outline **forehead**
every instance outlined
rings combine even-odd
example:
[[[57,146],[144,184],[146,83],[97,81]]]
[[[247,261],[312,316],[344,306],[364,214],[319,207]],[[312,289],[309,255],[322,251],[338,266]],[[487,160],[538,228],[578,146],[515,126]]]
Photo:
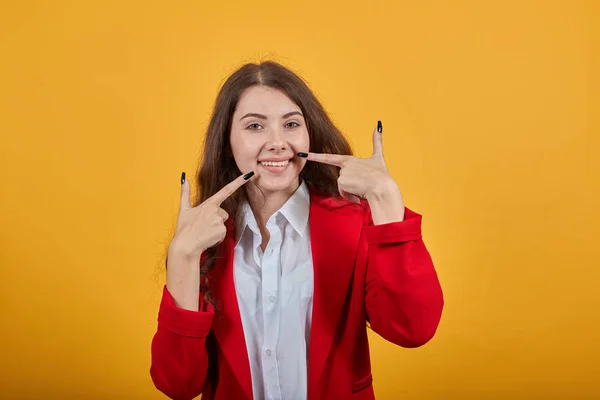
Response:
[[[245,90],[241,96],[236,109],[235,114],[258,113],[270,116],[280,116],[291,111],[300,111],[300,109],[282,90],[264,86],[254,86]]]

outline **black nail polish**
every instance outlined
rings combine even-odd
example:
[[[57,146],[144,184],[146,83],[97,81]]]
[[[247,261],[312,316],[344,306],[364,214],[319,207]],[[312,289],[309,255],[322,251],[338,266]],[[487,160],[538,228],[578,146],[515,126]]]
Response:
[[[306,158],[308,157],[308,153],[302,152],[300,152],[298,153],[297,154],[298,157]]]
[[[378,121],[377,126],[377,131],[380,133],[382,133],[382,125],[381,121]]]
[[[244,175],[244,180],[249,180],[253,175],[254,177],[255,172],[253,171],[250,172]]]
[[[181,184],[183,185],[185,182],[186,177],[186,173],[184,172],[182,172],[181,177]]]

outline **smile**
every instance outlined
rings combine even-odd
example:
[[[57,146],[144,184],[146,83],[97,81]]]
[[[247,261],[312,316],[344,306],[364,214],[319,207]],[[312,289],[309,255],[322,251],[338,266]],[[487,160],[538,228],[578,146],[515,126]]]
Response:
[[[284,167],[288,165],[290,160],[286,160],[284,161],[277,161],[279,162],[271,161],[259,161],[259,164],[263,166],[276,167]]]

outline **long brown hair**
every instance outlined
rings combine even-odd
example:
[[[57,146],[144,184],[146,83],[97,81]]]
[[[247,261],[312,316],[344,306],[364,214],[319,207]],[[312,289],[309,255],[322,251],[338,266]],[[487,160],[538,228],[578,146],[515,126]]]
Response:
[[[319,101],[302,78],[289,69],[274,61],[265,61],[258,64],[250,63],[244,65],[233,73],[224,83],[217,96],[203,145],[202,158],[195,177],[196,183],[194,206],[199,205],[241,174],[233,158],[229,140],[233,115],[241,95],[247,89],[258,84],[281,90],[295,103],[299,106],[304,116],[309,136],[311,152],[351,155],[353,150],[343,135],[331,120]],[[301,179],[314,189],[326,195],[339,196],[337,181],[340,172],[337,167],[318,163],[308,162],[300,173]],[[220,206],[231,216],[235,215],[239,205],[247,199],[245,190],[239,190]],[[214,265],[218,249],[218,245],[207,250],[205,260],[201,268],[201,276],[205,278]],[[202,279],[201,293],[213,304],[206,280]]]

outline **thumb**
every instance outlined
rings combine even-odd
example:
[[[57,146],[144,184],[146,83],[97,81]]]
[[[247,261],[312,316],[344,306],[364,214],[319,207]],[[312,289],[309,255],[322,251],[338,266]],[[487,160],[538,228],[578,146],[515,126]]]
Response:
[[[189,209],[191,208],[190,199],[190,186],[188,181],[186,178],[186,173],[182,171],[181,178],[181,194],[180,211]]]
[[[383,155],[382,131],[382,126],[381,121],[378,121],[377,127],[378,128],[374,130],[372,140],[373,138],[373,155]]]

